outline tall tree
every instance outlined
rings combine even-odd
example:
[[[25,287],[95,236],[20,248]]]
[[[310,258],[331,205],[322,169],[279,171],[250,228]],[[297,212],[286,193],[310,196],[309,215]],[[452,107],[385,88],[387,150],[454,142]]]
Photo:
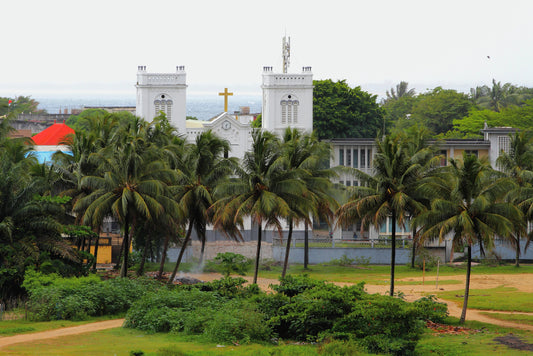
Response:
[[[435,134],[445,133],[452,129],[454,120],[459,120],[466,116],[473,105],[466,94],[460,93],[454,90],[437,87],[431,91],[417,96],[417,103],[413,108],[411,118],[412,122],[422,124],[426,126]]]
[[[174,194],[188,222],[187,234],[183,243],[173,272],[169,280],[170,283],[175,277],[194,228],[201,243],[200,264],[202,264],[205,250],[206,238],[206,226],[212,221],[208,211],[209,207],[214,203],[213,190],[233,172],[237,164],[236,160],[232,158],[224,158],[224,154],[230,150],[230,145],[228,141],[219,137],[209,130],[198,135],[194,144],[188,147],[178,166],[180,177],[174,190]]]
[[[410,157],[408,153],[406,140],[400,135],[384,137],[380,140],[376,140],[377,151],[373,165],[375,174],[371,176],[359,170],[355,170],[355,174],[361,182],[361,186],[354,187],[354,196],[337,211],[338,223],[345,226],[360,220],[365,228],[372,224],[378,228],[390,218],[392,228],[391,235],[391,261],[390,284],[390,296],[394,294],[395,257],[396,253],[396,225],[403,226],[408,222],[408,217],[423,209],[423,205],[412,197],[412,193],[420,177],[421,165]]]
[[[282,274],[282,278],[285,277],[289,262],[289,256],[293,230],[295,223],[303,223],[306,227],[312,222],[311,218],[331,218],[333,211],[337,206],[336,201],[327,193],[331,186],[330,178],[334,175],[333,170],[322,168],[322,163],[329,158],[329,145],[319,141],[315,134],[304,133],[296,129],[287,128],[282,137],[282,155],[280,158],[284,160],[288,170],[292,170],[302,180],[305,185],[306,191],[300,200],[294,199],[289,200],[291,207],[291,213],[287,220],[289,227],[286,244],[286,248]]]
[[[488,163],[474,155],[464,153],[462,160],[451,159],[449,166],[443,167],[440,175],[432,177],[425,182],[421,186],[428,196],[432,196],[431,209],[423,213],[417,218],[419,226],[422,226],[422,238],[443,240],[451,234],[452,248],[464,247],[466,249],[467,265],[464,299],[460,322],[464,323],[466,316],[469,294],[473,244],[479,244],[481,252],[492,247],[494,236],[507,237],[514,232],[513,222],[520,219],[520,211],[513,205],[503,200],[504,195],[515,187],[513,182],[492,169]]]
[[[306,191],[305,186],[294,171],[288,170],[283,161],[279,159],[281,152],[279,140],[272,133],[264,131],[253,131],[252,151],[246,152],[242,165],[242,169],[238,171],[239,178],[233,179],[220,185],[217,190],[217,195],[222,197],[213,204],[212,209],[214,213],[213,221],[216,228],[222,229],[232,237],[241,237],[239,228],[243,228],[244,217],[250,217],[252,221],[258,228],[257,245],[253,283],[257,283],[261,249],[263,226],[275,226],[281,238],[282,230],[281,220],[289,217],[291,213],[291,200],[300,200]]]
[[[399,100],[400,98],[407,97],[413,97],[417,94],[416,93],[415,89],[408,89],[408,83],[403,81],[400,82],[400,83],[396,85],[396,91],[395,88],[391,88],[390,91],[386,91],[386,97],[385,102]]]
[[[508,151],[502,150],[496,162],[499,168],[506,173],[507,176],[514,181],[516,185],[514,189],[508,192],[507,199],[512,203],[524,209],[524,219],[514,222],[515,231],[511,237],[511,241],[514,246],[516,252],[515,261],[515,266],[519,268],[520,250],[520,239],[526,235],[528,198],[533,182],[533,138],[530,133],[523,131],[517,132],[510,137]]]
[[[165,206],[172,207],[166,182],[172,181],[175,177],[173,172],[161,161],[148,159],[154,157],[147,153],[150,149],[143,136],[143,128],[145,124],[141,120],[131,124],[116,140],[116,146],[110,146],[99,151],[100,162],[99,175],[84,177],[81,182],[82,187],[87,187],[92,190],[90,194],[76,202],[74,210],[82,215],[82,223],[94,226],[99,226],[105,216],[111,215],[118,219],[124,229],[123,252],[123,258],[121,272],[122,277],[127,276],[129,250],[131,242],[131,231],[139,218],[149,220],[158,216],[165,210]]]
[[[377,96],[364,91],[359,87],[352,88],[347,84],[345,80],[335,82],[329,80],[314,81],[313,100],[313,125],[319,139],[342,138],[376,137],[377,133],[383,130],[383,111],[377,102]]]

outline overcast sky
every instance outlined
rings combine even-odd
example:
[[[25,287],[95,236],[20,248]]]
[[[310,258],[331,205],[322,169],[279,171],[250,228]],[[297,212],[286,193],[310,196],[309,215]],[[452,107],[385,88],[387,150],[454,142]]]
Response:
[[[46,95],[135,95],[137,65],[146,65],[149,72],[174,72],[177,65],[185,65],[187,74],[188,93],[214,93],[226,87],[237,94],[260,93],[262,66],[273,66],[275,71],[281,71],[281,43],[285,33],[291,37],[291,63],[289,71],[299,73],[302,66],[311,66],[315,79],[346,79],[351,86],[359,85],[365,90],[380,95],[400,81],[406,81],[419,92],[438,86],[462,90],[478,85],[491,83],[492,77],[498,81],[533,87],[533,1],[523,0],[400,1],[276,0],[253,1],[221,0],[146,1],[96,0],[87,1],[27,0],[3,3],[0,24],[3,46],[0,52],[0,96],[30,95],[34,97]]]

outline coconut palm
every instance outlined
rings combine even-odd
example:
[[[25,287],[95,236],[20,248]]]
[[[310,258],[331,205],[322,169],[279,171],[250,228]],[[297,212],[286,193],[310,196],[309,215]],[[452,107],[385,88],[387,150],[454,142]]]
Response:
[[[467,266],[463,308],[460,320],[461,324],[465,321],[469,292],[472,256],[472,245],[479,244],[482,253],[488,248],[492,248],[494,236],[509,237],[514,231],[513,223],[522,217],[517,207],[503,200],[504,194],[516,187],[513,182],[492,169],[488,163],[474,155],[463,153],[462,160],[450,159],[450,165],[442,168],[441,174],[428,179],[421,185],[421,189],[429,196],[435,196],[431,203],[431,209],[421,214],[417,219],[422,227],[422,239],[437,239],[441,241],[451,234],[452,248],[462,247],[466,248]]]
[[[190,240],[194,228],[201,243],[200,264],[202,264],[205,250],[207,224],[211,222],[208,210],[214,201],[213,191],[220,182],[224,181],[235,168],[237,163],[234,158],[224,158],[224,154],[230,150],[230,145],[228,141],[219,137],[209,130],[198,135],[194,144],[189,146],[186,150],[178,165],[180,176],[174,189],[174,196],[184,213],[185,217],[188,221],[188,229],[169,283],[174,279],[186,248]]]
[[[131,243],[130,234],[138,219],[150,220],[160,215],[166,208],[173,207],[172,201],[169,197],[167,183],[175,179],[175,175],[162,161],[147,159],[150,148],[144,139],[142,134],[143,122],[139,119],[117,138],[117,145],[101,149],[98,154],[100,166],[98,170],[102,175],[87,176],[82,178],[81,186],[89,188],[92,192],[85,197],[77,201],[73,210],[81,215],[82,223],[94,226],[100,226],[105,216],[113,215],[121,223],[124,232],[123,249],[123,258],[121,270],[121,277],[127,276],[129,247]]]
[[[420,178],[422,167],[409,153],[406,140],[401,135],[387,136],[380,140],[376,140],[377,151],[373,165],[375,174],[371,176],[355,169],[355,173],[362,185],[354,188],[354,195],[337,212],[338,224],[345,226],[360,220],[365,229],[370,225],[378,227],[385,223],[390,217],[392,227],[391,234],[391,262],[390,285],[390,295],[394,295],[394,285],[396,242],[396,225],[403,226],[408,222],[408,218],[423,210],[423,205],[413,195],[414,190]]]
[[[516,188],[508,193],[508,200],[513,203],[524,209],[525,219],[515,222],[515,232],[510,240],[516,251],[515,266],[519,268],[520,248],[520,240],[525,234],[528,217],[527,214],[529,204],[528,202],[533,181],[533,137],[528,133],[524,131],[517,132],[510,137],[510,144],[508,152],[502,150],[496,162],[499,168],[511,179],[516,183]]]
[[[396,91],[395,88],[391,88],[390,92],[386,90],[386,97],[385,101],[392,101],[397,100],[403,97],[412,97],[416,95],[415,89],[408,89],[408,83],[403,81],[400,82],[400,83],[396,85]]]
[[[213,221],[216,228],[221,229],[231,236],[240,237],[239,228],[243,228],[243,219],[248,216],[258,228],[257,237],[257,245],[253,283],[257,283],[259,264],[260,258],[263,226],[268,227],[275,227],[281,238],[282,230],[281,219],[287,219],[291,214],[291,206],[297,205],[290,201],[301,201],[303,196],[306,192],[305,186],[294,171],[288,170],[284,161],[280,159],[281,149],[279,139],[271,133],[266,131],[253,131],[252,151],[246,152],[242,165],[242,169],[238,172],[239,177],[222,184],[218,187],[217,192],[222,197],[214,203],[211,209],[214,213]]]
[[[311,216],[320,217],[329,216],[330,218],[333,214],[331,206],[336,207],[336,201],[328,194],[328,190],[331,186],[330,178],[334,175],[332,171],[328,169],[321,169],[320,165],[324,160],[329,158],[329,145],[319,142],[315,134],[307,134],[295,129],[287,128],[282,137],[282,154],[280,158],[285,160],[285,163],[288,170],[292,170],[305,184],[306,191],[301,199],[292,199],[289,201],[291,205],[291,213],[287,219],[288,227],[285,256],[282,273],[282,278],[284,278],[287,270],[294,223],[304,223],[306,227],[311,223]],[[328,211],[331,214],[320,214]]]

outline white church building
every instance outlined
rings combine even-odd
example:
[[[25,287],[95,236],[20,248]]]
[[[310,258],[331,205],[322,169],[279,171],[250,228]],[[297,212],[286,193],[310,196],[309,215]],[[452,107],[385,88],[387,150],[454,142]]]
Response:
[[[208,130],[229,141],[231,145],[230,156],[243,158],[245,152],[251,148],[252,138],[251,116],[229,114],[227,110],[207,121],[186,119],[186,91],[187,87],[185,66],[177,66],[175,73],[149,73],[146,66],[139,66],[137,74],[136,114],[149,122],[161,112],[165,113],[170,122],[177,128],[180,134],[185,133],[188,142],[194,142],[196,137],[201,133]],[[301,129],[309,132],[313,131],[313,76],[310,67],[303,67],[300,74],[278,73],[274,72],[272,67],[264,67],[262,75],[262,128],[280,135],[288,127]]]
[[[177,66],[175,73],[152,73],[148,71],[146,66],[138,66],[136,88],[136,115],[150,122],[163,111],[172,125],[177,128],[179,134],[185,134],[187,142],[194,143],[197,136],[206,131],[210,130],[220,137],[228,140],[231,146],[229,156],[242,159],[245,153],[252,148],[252,122],[253,116],[231,114],[227,112],[227,95],[232,95],[226,91],[219,95],[225,95],[225,111],[206,121],[186,119],[186,102],[187,78],[184,66]],[[313,131],[313,78],[311,67],[303,67],[300,73],[288,73],[289,51],[288,42],[284,41],[283,50],[283,71],[275,72],[271,66],[263,67],[262,78],[262,129],[281,135],[288,127],[300,129],[309,132]],[[242,234],[245,240],[255,240],[256,230],[248,220],[245,224],[245,230]],[[222,233],[209,229],[206,236],[209,241],[225,239]],[[303,235],[304,225],[293,228],[295,237]],[[265,234],[265,241],[271,240],[277,233],[267,230]]]

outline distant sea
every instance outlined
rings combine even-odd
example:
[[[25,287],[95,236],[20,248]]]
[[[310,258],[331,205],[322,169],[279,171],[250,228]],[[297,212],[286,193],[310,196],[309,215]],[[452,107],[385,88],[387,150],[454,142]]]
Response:
[[[86,106],[136,106],[135,97],[104,96],[100,97],[89,96],[84,98],[80,96],[75,98],[63,97],[34,97],[35,100],[39,102],[39,108],[44,109],[49,113],[63,113],[66,108],[69,114],[72,109],[80,109]],[[201,120],[208,120],[224,111],[224,102],[223,97],[209,96],[199,96],[193,95],[186,98],[186,115],[195,117]],[[233,96],[228,98],[228,112],[232,113],[236,111],[240,111],[240,107],[250,107],[250,113],[261,113],[262,100],[261,96]]]

